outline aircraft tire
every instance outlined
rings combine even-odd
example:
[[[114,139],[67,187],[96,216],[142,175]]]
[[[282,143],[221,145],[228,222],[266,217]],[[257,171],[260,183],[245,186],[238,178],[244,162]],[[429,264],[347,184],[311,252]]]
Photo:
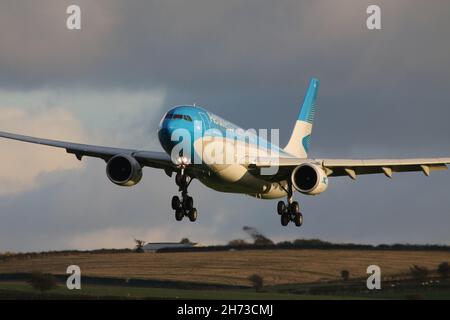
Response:
[[[186,196],[183,200],[183,206],[185,210],[189,211],[193,209],[193,198],[189,196]]]
[[[175,213],[175,217],[177,221],[181,221],[183,219],[184,215],[184,213],[182,209],[176,209]]]
[[[298,202],[294,201],[295,202],[292,202],[289,209],[290,209],[290,213],[295,214],[300,213],[300,207]]]
[[[284,214],[286,211],[286,205],[284,201],[279,201],[277,205],[277,213],[280,215]]]
[[[189,212],[188,215],[189,219],[191,222],[195,222],[197,219],[198,213],[196,208],[192,208]]]
[[[287,226],[289,224],[290,220],[290,216],[286,214],[282,214],[281,217],[281,225],[283,226]]]
[[[172,197],[171,205],[173,210],[176,210],[180,208],[181,204],[180,198],[176,195]]]
[[[300,213],[296,213],[295,215],[294,222],[297,227],[300,227],[303,223],[303,215]]]

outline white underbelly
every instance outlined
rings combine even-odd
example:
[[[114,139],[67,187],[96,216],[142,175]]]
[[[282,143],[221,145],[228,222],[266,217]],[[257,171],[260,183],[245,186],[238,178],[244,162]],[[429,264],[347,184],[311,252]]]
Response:
[[[210,174],[198,177],[199,180],[205,185],[217,191],[233,193],[241,193],[251,195],[251,196],[263,199],[274,199],[284,197],[286,196],[286,192],[281,185],[286,185],[286,183],[275,183],[264,180],[254,176],[248,172],[246,167],[239,165],[215,165],[214,167],[210,167]]]

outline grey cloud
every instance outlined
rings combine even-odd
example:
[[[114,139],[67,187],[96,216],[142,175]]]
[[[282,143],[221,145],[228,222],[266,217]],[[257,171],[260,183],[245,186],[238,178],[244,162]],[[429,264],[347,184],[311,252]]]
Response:
[[[383,84],[391,85],[401,77],[411,76],[413,72],[432,75],[440,80],[448,80],[448,58],[449,46],[446,41],[437,41],[445,38],[449,5],[444,1],[436,1],[431,5],[416,1],[381,1],[384,31],[372,34],[365,28],[365,8],[369,2],[342,1],[336,4],[326,1],[302,2],[291,0],[278,2],[275,6],[272,1],[208,1],[204,0],[182,1],[79,1],[82,11],[83,31],[70,31],[65,29],[65,8],[71,1],[45,0],[34,6],[28,1],[7,1],[3,3],[1,37],[6,45],[0,56],[3,68],[1,75],[4,84],[59,84],[63,82],[82,84],[87,82],[92,85],[145,86],[163,83],[175,89],[199,88],[208,91],[241,90],[245,92],[249,90],[297,90],[310,75],[315,74],[331,80],[336,91],[350,88],[353,84],[361,82],[361,75],[367,81],[377,75],[390,79]],[[371,84],[379,82],[372,79]]]

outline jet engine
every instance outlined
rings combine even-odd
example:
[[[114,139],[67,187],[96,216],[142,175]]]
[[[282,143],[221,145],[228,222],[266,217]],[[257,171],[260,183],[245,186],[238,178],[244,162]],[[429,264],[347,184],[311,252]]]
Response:
[[[323,169],[319,166],[311,163],[305,163],[300,165],[294,169],[291,175],[291,180],[294,188],[298,191],[304,194],[311,195],[317,195],[323,192],[327,189],[328,185],[328,178],[326,174]]]
[[[106,173],[111,182],[117,185],[122,186],[131,186],[135,185],[141,181],[142,175],[142,167],[137,160],[133,157],[129,155],[125,154],[120,154],[111,158],[108,162],[106,168]]]

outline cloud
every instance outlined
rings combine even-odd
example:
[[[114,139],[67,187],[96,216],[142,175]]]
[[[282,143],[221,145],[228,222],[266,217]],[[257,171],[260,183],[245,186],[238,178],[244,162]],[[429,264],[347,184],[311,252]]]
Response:
[[[40,89],[32,91],[0,90],[0,130],[8,132],[59,140],[92,144],[140,148],[156,147],[156,137],[148,132],[152,127],[156,133],[157,124],[163,113],[162,107],[165,96],[164,90],[158,89],[143,91],[115,91],[61,90]],[[66,153],[64,149],[59,149],[9,140],[1,138],[0,143],[0,150],[2,150],[2,165],[0,169],[0,195],[15,194],[37,186],[39,176],[47,172],[76,169],[82,168],[83,164],[70,155]]]
[[[73,157],[68,157],[64,150],[51,148],[44,148],[41,146],[28,144],[10,140],[0,139],[0,145],[2,164],[0,167],[0,195],[11,194],[22,192],[37,185],[38,176],[47,172],[54,171],[76,169],[81,168],[81,164]],[[17,132],[23,134],[41,137],[58,137],[58,139],[69,141],[79,141],[83,140],[83,132],[82,127],[78,120],[69,112],[63,109],[55,108],[40,111],[28,112],[15,108],[8,108],[0,107],[0,127],[2,131]]]
[[[77,235],[68,240],[68,248],[75,248],[81,250],[91,249],[95,247],[98,248],[132,248],[134,239],[152,239],[152,241],[160,241],[168,235],[166,230],[164,228],[158,227],[147,230],[127,228],[128,227],[118,227],[112,228],[101,229],[90,232]]]
[[[179,241],[183,238],[187,237],[192,241],[201,244],[211,244],[216,242],[210,240],[218,235],[207,226],[196,226],[195,234],[191,231],[193,226],[188,223],[175,225],[169,220],[152,227],[145,227],[146,223],[143,221],[140,223],[144,226],[138,227],[117,226],[97,229],[89,232],[79,233],[62,240],[66,248],[70,248],[83,250],[87,250],[95,248],[133,248],[134,243],[134,239],[139,239],[148,242],[175,242]]]

